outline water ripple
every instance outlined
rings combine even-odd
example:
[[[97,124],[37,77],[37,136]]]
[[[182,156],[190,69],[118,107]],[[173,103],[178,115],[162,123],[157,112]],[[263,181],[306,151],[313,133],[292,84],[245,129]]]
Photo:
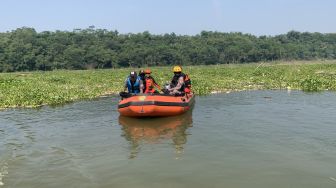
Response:
[[[8,167],[7,163],[4,163],[0,162],[0,186],[4,186],[4,183],[3,178],[8,175]]]
[[[335,187],[336,155],[336,128],[333,124],[336,120],[336,104],[335,95],[313,94],[308,95],[293,91],[290,96],[284,91],[250,91],[223,95],[197,97],[197,103],[191,115],[167,118],[147,119],[121,118],[116,110],[117,103],[108,98],[94,101],[82,101],[56,108],[44,107],[39,110],[10,110],[0,113],[0,182],[6,186],[23,188],[42,187],[79,187],[83,188],[96,187],[157,187],[161,185],[165,187],[204,187],[210,184],[214,187],[307,187],[320,187],[327,188]]]

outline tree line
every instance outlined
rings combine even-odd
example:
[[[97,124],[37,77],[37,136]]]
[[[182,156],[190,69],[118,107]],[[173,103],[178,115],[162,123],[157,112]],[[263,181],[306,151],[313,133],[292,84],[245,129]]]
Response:
[[[291,31],[285,34],[273,36],[256,36],[249,34],[244,34],[239,32],[229,33],[207,31],[203,31],[199,34],[191,36],[185,35],[177,35],[174,33],[159,35],[152,34],[146,31],[142,33],[137,33],[121,34],[116,31],[112,31],[104,29],[95,29],[93,26],[86,29],[76,29],[72,31],[52,31],[36,32],[34,28],[23,27],[9,32],[0,33],[0,72],[29,71],[40,70],[69,69],[82,69],[107,68],[157,66],[181,64],[182,65],[201,65],[257,62],[261,61],[292,60],[336,59],[336,33],[331,33],[327,34]]]

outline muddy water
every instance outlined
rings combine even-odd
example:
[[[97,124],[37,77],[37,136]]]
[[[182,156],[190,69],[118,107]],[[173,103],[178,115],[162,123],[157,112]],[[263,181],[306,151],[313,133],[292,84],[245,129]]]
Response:
[[[0,187],[16,188],[57,187],[147,187],[259,187],[303,187],[308,188],[312,187],[335,188],[336,181],[336,94],[331,92],[313,93],[278,91],[248,91],[236,93],[198,97],[193,111],[181,116],[155,119],[137,119],[120,117],[116,109],[117,98],[106,98],[93,101],[84,101],[53,108],[7,110],[0,112]]]

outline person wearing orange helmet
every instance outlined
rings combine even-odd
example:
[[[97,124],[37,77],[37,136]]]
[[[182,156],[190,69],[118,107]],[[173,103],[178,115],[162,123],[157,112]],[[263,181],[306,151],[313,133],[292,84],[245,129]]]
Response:
[[[160,91],[160,86],[156,83],[155,79],[151,76],[151,71],[150,69],[146,69],[144,72],[145,76],[145,80],[143,86],[144,84],[144,93],[156,93],[155,87],[159,89]]]
[[[188,75],[183,73],[182,71],[182,67],[180,66],[174,66],[173,69],[174,76],[173,77],[170,84],[170,88],[168,90],[171,95],[183,95],[191,92],[191,83],[190,79]]]

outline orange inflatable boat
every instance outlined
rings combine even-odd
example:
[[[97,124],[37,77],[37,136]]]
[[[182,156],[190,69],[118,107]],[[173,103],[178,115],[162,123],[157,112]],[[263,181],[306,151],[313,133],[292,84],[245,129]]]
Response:
[[[172,116],[181,114],[187,111],[191,108],[195,101],[193,94],[188,94],[184,96],[174,96],[162,94],[138,94],[123,99],[119,102],[118,106],[118,110],[120,114],[124,116],[135,117],[144,117],[167,116]]]

